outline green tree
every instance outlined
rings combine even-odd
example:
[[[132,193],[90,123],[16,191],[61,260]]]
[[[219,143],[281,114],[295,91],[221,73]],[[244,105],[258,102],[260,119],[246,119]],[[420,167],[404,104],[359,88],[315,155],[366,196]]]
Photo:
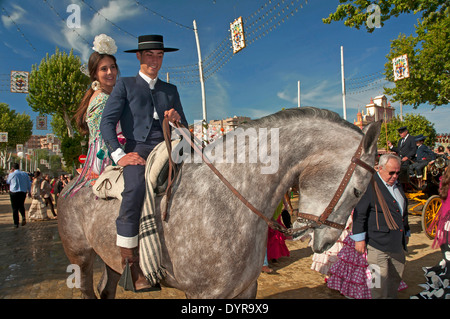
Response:
[[[64,161],[66,162],[66,167],[71,168],[75,168],[78,163],[79,163],[78,158],[80,154],[81,156],[82,150],[81,142],[85,138],[77,133],[73,138],[68,136],[64,137],[61,143],[61,150],[63,154]]]
[[[8,139],[7,148],[14,149],[16,148],[16,144],[23,144],[29,140],[32,134],[33,123],[29,115],[25,114],[26,113],[19,114],[9,108],[9,105],[4,103],[0,103],[0,132],[8,132]]]
[[[50,57],[48,53],[38,66],[33,64],[29,82],[29,93],[26,99],[33,111],[58,117],[64,121],[67,129],[67,133],[61,136],[59,131],[58,137],[62,138],[66,135],[74,138],[75,132],[73,117],[89,85],[90,79],[80,71],[81,63],[79,56],[73,56],[73,50],[68,54],[56,48],[55,54]]]
[[[380,8],[380,18],[381,26],[392,17],[397,17],[402,14],[415,13],[413,14],[422,13],[421,18],[424,24],[433,23],[438,19],[447,15],[450,4],[449,0],[380,0],[376,1],[360,0],[339,0],[340,3],[335,12],[330,14],[327,18],[321,19],[324,23],[329,24],[333,21],[344,21],[344,25],[358,29],[365,24],[367,32],[373,32],[375,28],[370,28],[368,24],[366,23],[369,17],[373,12],[368,12],[367,9],[371,4],[377,4]]]
[[[450,100],[450,16],[448,16],[438,19],[434,24],[428,24],[420,23],[416,28],[416,36],[408,36],[400,34],[398,38],[392,41],[390,53],[386,56],[388,60],[385,65],[385,75],[388,80],[394,82],[392,63],[393,58],[407,53],[410,77],[395,82],[395,87],[391,88],[385,88],[385,94],[392,96],[392,101],[400,101],[405,104],[411,105],[415,108],[424,103],[428,103],[434,107],[448,104]]]
[[[420,134],[427,136],[425,144],[433,149],[436,138],[436,132],[434,128],[434,124],[432,123],[422,115],[408,113],[403,116],[403,120],[402,122],[399,116],[394,117],[387,125],[383,124],[381,129],[380,136],[378,142],[378,147],[381,149],[386,149],[386,139],[392,142],[392,144],[396,146],[399,139],[399,134],[397,130],[403,126],[407,126],[409,134],[413,136],[416,136]],[[387,128],[387,136],[386,133],[386,126]]]
[[[68,130],[67,129],[67,125],[63,118],[57,115],[53,115],[50,124],[52,128],[53,133],[58,137],[60,137],[62,140],[65,136],[69,136],[67,134]]]
[[[376,2],[364,0],[338,0],[341,4],[337,7],[336,12],[330,14],[328,18],[324,18],[323,22],[328,24],[334,21],[344,21],[344,25],[358,29],[365,24],[367,32],[374,32],[374,28],[369,26],[367,22],[372,13],[367,11],[368,7],[373,4],[377,4],[380,9],[381,26],[392,17],[397,17],[401,14],[416,13],[422,13],[421,19],[416,27],[416,36],[400,34],[391,44],[391,49],[388,55],[384,73],[387,80],[393,82],[392,58],[402,55],[407,54],[411,77],[394,82],[395,88],[385,88],[384,94],[392,96],[392,101],[398,101],[416,108],[421,104],[428,103],[434,107],[450,103],[450,0],[380,0]]]

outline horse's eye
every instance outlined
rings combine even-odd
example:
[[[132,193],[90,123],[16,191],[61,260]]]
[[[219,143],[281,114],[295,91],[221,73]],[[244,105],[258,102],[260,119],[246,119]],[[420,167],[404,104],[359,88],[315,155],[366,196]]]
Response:
[[[355,188],[354,189],[354,194],[358,199],[361,195],[363,193],[359,190]]]

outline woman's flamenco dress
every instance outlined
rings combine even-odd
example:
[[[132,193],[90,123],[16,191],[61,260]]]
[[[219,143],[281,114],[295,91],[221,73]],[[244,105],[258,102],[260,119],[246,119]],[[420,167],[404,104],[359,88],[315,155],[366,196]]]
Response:
[[[272,229],[269,227],[268,233],[267,252],[267,257],[269,261],[275,259],[275,260],[281,257],[286,256],[290,256],[289,250],[286,244],[285,245],[286,236],[280,232]],[[283,226],[281,219],[281,215],[278,215],[277,222]]]
[[[370,283],[372,282],[372,277],[368,262],[366,253],[362,254],[358,253],[355,248],[355,242],[349,237],[353,234],[350,233],[343,241],[344,246],[338,254],[338,261],[331,266],[330,271],[331,275],[327,282],[328,287],[331,289],[337,290],[346,297],[357,299],[371,299]],[[402,281],[399,287],[399,291],[407,288],[407,285]]]
[[[91,186],[108,165],[114,165],[113,161],[110,158],[109,153],[103,139],[99,128],[102,115],[106,102],[109,96],[108,94],[102,92],[93,99],[88,107],[86,115],[86,120],[89,130],[89,145],[86,160],[74,184],[70,185],[67,190],[63,190],[62,196],[73,195],[84,186]],[[124,143],[122,135],[118,131],[119,142]]]
[[[338,254],[338,261],[333,264],[330,269],[331,276],[328,279],[327,284],[330,289],[338,290],[342,294],[348,297],[358,299],[370,299],[371,297],[370,290],[367,283],[368,276],[370,272],[368,274],[368,266],[366,254],[359,254],[355,249],[355,242],[348,235],[343,242],[343,247]]]
[[[350,216],[347,222],[346,227],[342,232],[340,236],[330,249],[327,250],[322,253],[314,253],[312,258],[312,262],[311,269],[316,271],[327,276],[331,275],[330,274],[330,269],[332,265],[338,261],[338,254],[344,246],[344,240],[350,232],[350,227],[352,220],[352,216]],[[313,241],[311,241],[310,246],[312,246]]]

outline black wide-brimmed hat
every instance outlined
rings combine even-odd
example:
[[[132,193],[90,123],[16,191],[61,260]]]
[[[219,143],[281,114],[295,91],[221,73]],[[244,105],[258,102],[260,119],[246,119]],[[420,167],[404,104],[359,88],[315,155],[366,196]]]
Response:
[[[136,52],[144,50],[162,50],[165,52],[170,52],[179,50],[176,48],[170,48],[164,47],[163,36],[161,35],[144,35],[138,37],[138,47],[137,49],[127,50],[123,52]]]
[[[423,141],[428,137],[423,135],[424,134],[419,134],[419,135],[415,137],[415,141],[417,142],[418,141]]]
[[[401,133],[406,130],[407,130],[407,126],[403,126],[399,128],[398,127],[398,132]]]

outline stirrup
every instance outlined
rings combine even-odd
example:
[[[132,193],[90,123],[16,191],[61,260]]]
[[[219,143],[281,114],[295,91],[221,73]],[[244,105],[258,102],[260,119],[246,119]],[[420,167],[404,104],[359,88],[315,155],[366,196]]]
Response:
[[[128,259],[126,259],[126,263],[119,281],[118,284],[120,286],[126,291],[131,291],[135,293],[149,292],[154,291],[160,291],[162,286],[158,283],[155,285],[148,288],[140,289],[141,290],[136,290],[133,282],[130,265],[129,264]]]
[[[118,281],[119,286],[123,287],[125,291],[129,291],[136,292],[133,282],[132,278],[131,271],[128,261],[128,259],[126,259],[126,263],[121,276],[119,282]]]

